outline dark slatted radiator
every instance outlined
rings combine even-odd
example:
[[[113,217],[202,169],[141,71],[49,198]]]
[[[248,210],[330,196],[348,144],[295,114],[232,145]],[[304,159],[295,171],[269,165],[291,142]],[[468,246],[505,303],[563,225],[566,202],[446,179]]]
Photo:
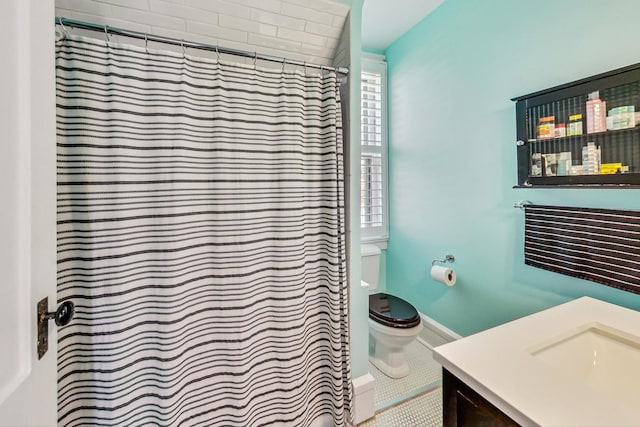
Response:
[[[635,293],[640,293],[640,211],[531,205],[525,205],[525,264],[567,275],[588,280]]]

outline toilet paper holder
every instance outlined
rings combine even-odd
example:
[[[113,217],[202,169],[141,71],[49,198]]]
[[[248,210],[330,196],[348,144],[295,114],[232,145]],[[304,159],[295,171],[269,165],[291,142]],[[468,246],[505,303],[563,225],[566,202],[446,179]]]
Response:
[[[452,263],[456,260],[455,259],[454,255],[450,254],[446,254],[444,259],[434,259],[432,262],[432,266],[434,266],[436,262],[443,263]]]

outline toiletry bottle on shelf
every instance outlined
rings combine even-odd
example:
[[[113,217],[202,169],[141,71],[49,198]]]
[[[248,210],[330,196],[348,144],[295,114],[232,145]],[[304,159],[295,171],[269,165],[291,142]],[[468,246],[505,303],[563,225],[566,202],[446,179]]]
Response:
[[[583,174],[588,175],[594,175],[600,173],[601,165],[601,149],[596,146],[595,142],[588,142],[587,145],[582,147]]]
[[[569,116],[569,123],[566,130],[566,136],[582,135],[583,131],[582,114],[574,114]]]
[[[606,130],[606,102],[599,99],[599,91],[594,91],[589,94],[586,104],[586,111],[587,133],[591,133],[602,132]]]
[[[537,129],[537,139],[547,139],[554,138],[555,134],[555,116],[551,115],[550,116],[540,117]]]

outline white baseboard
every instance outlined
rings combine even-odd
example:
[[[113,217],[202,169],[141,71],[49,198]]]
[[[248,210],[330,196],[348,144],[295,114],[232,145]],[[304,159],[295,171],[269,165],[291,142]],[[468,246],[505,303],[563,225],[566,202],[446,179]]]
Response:
[[[431,349],[440,345],[460,339],[462,336],[451,330],[423,313],[419,313],[423,324],[423,329],[418,337],[425,345]]]
[[[375,391],[374,386],[375,378],[369,373],[368,373],[352,380],[353,392],[353,399],[352,412],[353,424],[357,426],[359,424],[371,418],[375,415]]]

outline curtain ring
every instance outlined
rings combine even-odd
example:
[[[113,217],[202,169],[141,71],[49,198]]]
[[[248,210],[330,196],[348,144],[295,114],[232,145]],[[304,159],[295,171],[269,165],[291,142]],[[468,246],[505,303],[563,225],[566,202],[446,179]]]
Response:
[[[59,25],[60,25],[62,29],[62,33],[63,39],[66,39],[67,34],[67,30],[64,25],[62,19],[62,17],[59,17]]]
[[[104,27],[105,37],[107,42],[109,42],[110,41],[109,36],[108,29],[108,25],[105,25]]]

